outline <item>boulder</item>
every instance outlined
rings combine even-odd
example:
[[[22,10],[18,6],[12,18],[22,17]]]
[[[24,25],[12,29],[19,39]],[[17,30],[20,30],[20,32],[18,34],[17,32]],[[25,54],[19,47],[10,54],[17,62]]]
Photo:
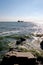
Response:
[[[13,52],[9,52],[6,54],[5,55],[1,63],[1,65],[17,65],[15,64],[22,65],[35,65],[36,63],[36,58],[34,58],[34,57],[31,53],[27,52],[28,53],[23,52],[25,53],[21,52],[15,52],[11,53]]]
[[[16,41],[16,43],[17,45],[22,44],[25,40],[26,42],[26,39],[21,37],[20,39]]]
[[[22,52],[14,52],[13,50],[13,53],[11,52],[6,53],[0,65],[17,65],[15,64],[20,65],[43,65],[43,57],[39,57],[35,58],[31,53],[27,52],[28,53]]]
[[[40,46],[43,51],[43,41],[41,41]]]

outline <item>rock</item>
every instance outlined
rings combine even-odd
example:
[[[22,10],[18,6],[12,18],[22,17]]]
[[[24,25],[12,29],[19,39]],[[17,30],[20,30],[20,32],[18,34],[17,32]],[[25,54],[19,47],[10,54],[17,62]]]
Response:
[[[23,21],[19,21],[18,19],[18,22],[25,22]]]
[[[21,37],[20,39],[16,41],[16,43],[17,45],[22,44],[23,44],[24,41],[26,41],[26,39]]]
[[[37,60],[38,65],[43,65],[43,57],[38,57]]]
[[[27,52],[28,53],[22,52],[12,52],[14,53],[11,52],[7,53],[4,57],[2,63],[1,61],[1,65],[17,65],[15,64],[22,65],[27,65],[25,64],[30,65],[35,65],[36,63],[36,58],[34,58],[34,57],[31,53]]]
[[[9,52],[5,54],[4,58],[3,59],[0,65],[15,65],[18,64],[18,65],[43,65],[43,57],[38,57],[36,58],[30,53],[29,52],[13,52],[13,51],[12,52]],[[12,53],[13,52],[13,53]]]
[[[20,40],[21,38],[21,42],[26,40],[26,39],[21,37]]]
[[[43,50],[43,40],[40,44],[41,49]]]
[[[10,48],[9,51],[13,51],[14,48]]]

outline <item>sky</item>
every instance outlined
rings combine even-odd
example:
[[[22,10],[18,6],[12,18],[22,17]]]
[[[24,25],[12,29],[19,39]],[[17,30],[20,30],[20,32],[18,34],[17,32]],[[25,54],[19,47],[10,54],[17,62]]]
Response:
[[[19,20],[30,21],[39,22],[43,22],[43,0],[0,0],[0,21],[15,21]]]

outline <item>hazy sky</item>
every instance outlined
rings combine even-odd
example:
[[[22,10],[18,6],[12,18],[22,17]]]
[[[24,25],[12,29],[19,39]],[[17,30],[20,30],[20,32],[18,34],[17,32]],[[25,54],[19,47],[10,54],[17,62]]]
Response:
[[[20,19],[18,20],[31,21],[39,21],[43,22],[43,0],[0,0],[0,21],[14,21]]]

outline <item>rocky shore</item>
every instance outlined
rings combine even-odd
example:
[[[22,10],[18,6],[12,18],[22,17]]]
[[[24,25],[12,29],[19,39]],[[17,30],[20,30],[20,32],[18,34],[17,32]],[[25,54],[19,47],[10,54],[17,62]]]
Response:
[[[43,65],[43,57],[37,57],[37,58],[33,56],[30,52],[17,52],[11,51],[7,53],[6,52],[5,56],[4,56],[2,61],[0,65],[17,65],[15,64],[20,65],[27,65],[25,64],[30,65]]]
[[[15,64],[22,65],[26,65],[28,62],[28,65],[43,65],[43,36],[36,35],[38,36],[34,35],[27,35],[29,36],[25,35],[24,36],[22,35],[12,35],[10,36],[6,36],[0,37],[0,65],[17,65]],[[10,41],[9,42],[9,40],[10,40]]]

